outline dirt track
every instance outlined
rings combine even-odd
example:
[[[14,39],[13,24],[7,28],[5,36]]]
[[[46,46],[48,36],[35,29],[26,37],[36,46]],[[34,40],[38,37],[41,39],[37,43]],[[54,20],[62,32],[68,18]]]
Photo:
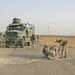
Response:
[[[28,46],[26,46],[23,48],[19,48],[19,47],[15,49],[13,48],[15,47],[7,48],[2,48],[4,47],[3,45],[0,49],[0,75],[75,75],[75,52],[74,48],[69,48],[69,50],[68,57],[65,59],[60,59],[59,56],[60,58],[60,53],[57,52],[57,55],[55,60],[51,60],[43,59],[42,56],[42,50],[44,43],[42,42],[41,41],[38,45],[37,44],[35,50],[32,50],[32,48]],[[44,38],[40,40],[42,41],[43,39],[45,40],[44,41],[49,39],[45,39]],[[51,43],[49,44],[53,44],[55,43]]]

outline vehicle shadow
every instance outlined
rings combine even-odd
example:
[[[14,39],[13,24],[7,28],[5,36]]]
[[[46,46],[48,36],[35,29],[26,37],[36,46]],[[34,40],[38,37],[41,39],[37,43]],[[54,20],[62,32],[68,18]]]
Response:
[[[5,45],[4,44],[0,44],[0,48],[5,48]]]
[[[20,54],[9,54],[10,57],[18,58],[29,59],[43,59],[43,56],[41,55],[30,55],[26,54],[28,55],[24,54],[26,55]]]

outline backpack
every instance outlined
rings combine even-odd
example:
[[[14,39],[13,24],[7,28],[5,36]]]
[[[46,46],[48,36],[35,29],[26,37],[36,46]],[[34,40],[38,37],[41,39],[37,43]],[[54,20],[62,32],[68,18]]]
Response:
[[[44,55],[45,54],[46,54],[50,53],[47,51],[49,51],[48,47],[44,47],[42,51]]]
[[[64,46],[69,43],[68,42],[67,40],[62,42],[62,46]]]

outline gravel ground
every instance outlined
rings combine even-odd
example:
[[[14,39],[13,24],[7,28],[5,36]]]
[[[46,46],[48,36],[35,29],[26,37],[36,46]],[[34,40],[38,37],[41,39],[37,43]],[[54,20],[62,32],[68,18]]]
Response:
[[[43,46],[42,44],[38,44],[34,50],[32,50],[31,46],[25,46],[24,48],[20,48],[18,47],[15,49],[14,47],[6,48],[3,46],[0,48],[0,75],[75,75],[75,52],[74,48],[69,48],[69,53],[67,58],[65,59],[59,59],[60,55],[61,54],[57,52],[57,55],[55,60],[51,60],[43,59],[42,50]]]

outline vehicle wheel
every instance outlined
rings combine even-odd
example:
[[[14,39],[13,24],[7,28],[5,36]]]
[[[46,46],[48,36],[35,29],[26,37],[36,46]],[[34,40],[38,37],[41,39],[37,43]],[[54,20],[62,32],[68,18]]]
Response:
[[[24,45],[24,38],[21,39],[20,47],[22,47],[23,49]]]
[[[31,46],[31,42],[26,43],[29,45],[27,46]]]
[[[5,44],[6,48],[9,48],[9,42],[6,42]]]

